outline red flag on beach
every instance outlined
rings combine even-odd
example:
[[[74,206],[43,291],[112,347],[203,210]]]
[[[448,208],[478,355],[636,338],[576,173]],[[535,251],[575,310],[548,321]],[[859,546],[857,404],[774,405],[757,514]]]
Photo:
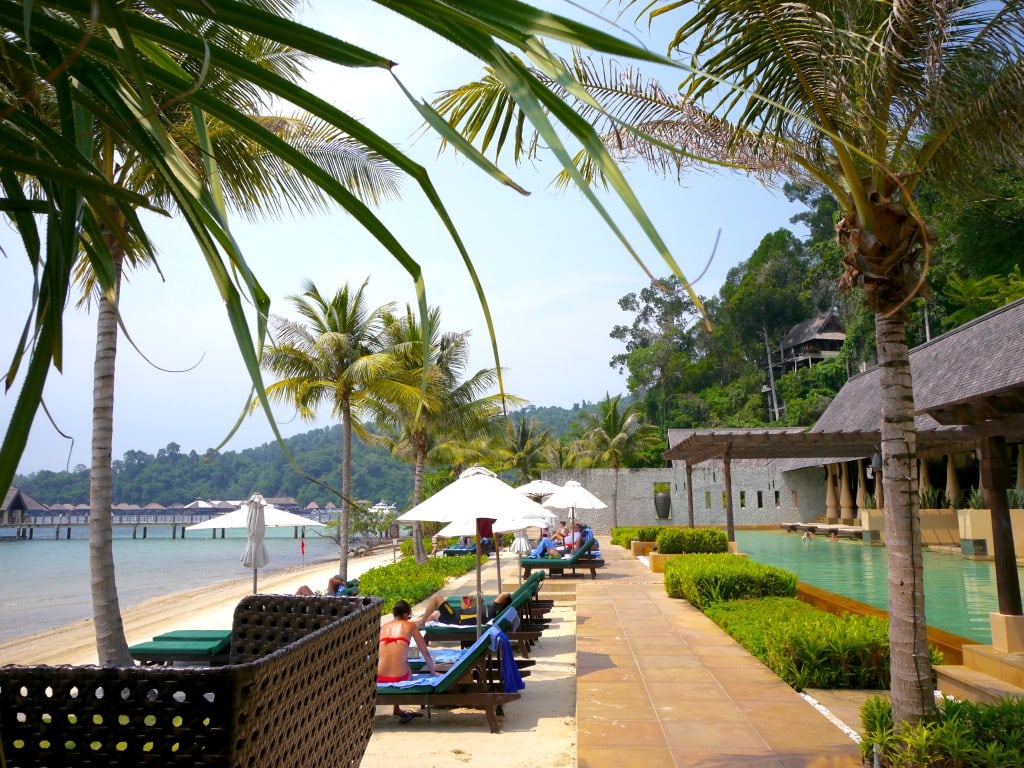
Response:
[[[304,555],[305,553],[306,547],[304,539],[305,538],[301,539],[301,546],[300,544],[301,554]]]

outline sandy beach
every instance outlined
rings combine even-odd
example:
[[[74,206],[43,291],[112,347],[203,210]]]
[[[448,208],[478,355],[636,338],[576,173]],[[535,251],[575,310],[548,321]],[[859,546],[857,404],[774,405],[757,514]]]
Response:
[[[574,765],[576,753],[575,686],[575,611],[570,607],[557,607],[551,613],[553,623],[531,655],[538,663],[530,669],[522,699],[506,706],[500,734],[491,734],[482,711],[439,711],[401,726],[390,714],[390,707],[378,707],[373,734],[361,765],[371,768],[388,768],[415,755],[416,768],[447,767],[455,764],[499,768],[548,768]],[[157,597],[122,612],[128,644],[145,641],[162,632],[184,628],[230,628],[235,603],[252,590],[251,577],[161,597]],[[40,665],[97,663],[92,621],[82,621],[0,644],[0,664]],[[321,590],[337,569],[334,562],[260,575],[260,592],[292,594],[302,584]],[[372,567],[391,562],[391,552],[351,560],[349,576],[357,576]],[[447,584],[446,594],[468,594],[473,591],[473,574],[468,574]],[[485,591],[494,592],[497,583],[491,563],[485,566]]]

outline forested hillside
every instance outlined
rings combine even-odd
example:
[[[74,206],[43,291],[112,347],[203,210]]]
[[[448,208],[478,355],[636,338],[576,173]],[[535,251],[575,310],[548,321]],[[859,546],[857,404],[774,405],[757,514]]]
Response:
[[[267,496],[292,496],[304,507],[311,501],[323,504],[332,499],[327,491],[301,477],[287,461],[276,443],[268,443],[254,448],[201,455],[196,452],[182,453],[178,444],[171,442],[154,455],[141,451],[127,451],[122,459],[113,461],[114,503],[144,504],[154,502],[165,505],[186,503],[196,498],[219,499],[242,499],[257,491]],[[367,446],[356,440],[352,452],[352,488],[354,498],[372,501],[384,500],[405,508],[410,503],[413,483],[413,466],[388,455],[385,449]],[[308,474],[335,488],[341,487],[341,426],[317,429],[288,438],[285,442],[299,466]],[[27,476],[15,476],[15,484],[41,503],[88,503],[89,473],[87,466],[80,465],[70,472],[39,471]],[[594,410],[594,405],[584,402],[569,409],[554,407],[530,407],[515,415],[535,418],[557,436],[566,435],[585,410]]]

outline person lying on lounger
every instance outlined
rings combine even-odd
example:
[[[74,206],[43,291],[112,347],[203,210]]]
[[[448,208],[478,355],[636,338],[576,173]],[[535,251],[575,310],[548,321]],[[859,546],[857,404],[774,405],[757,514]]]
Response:
[[[453,625],[476,625],[476,597],[463,597],[460,606],[456,607],[447,602],[447,598],[440,593],[435,593],[429,600],[422,616],[416,620],[417,626],[422,627],[431,622]],[[490,605],[485,605],[484,612],[481,618],[482,623],[490,622],[512,600],[509,592],[501,592]]]
[[[416,623],[412,619],[412,609],[406,601],[400,599],[394,604],[392,621],[382,625],[380,631],[377,683],[393,683],[411,679],[411,670],[408,659],[408,650],[411,642],[415,642],[423,657],[429,674],[435,674],[434,661]],[[393,713],[403,724],[415,717],[421,716],[421,712],[404,711],[396,704],[393,709]]]
[[[549,537],[547,529],[543,528],[540,541],[529,554],[529,558],[535,558],[546,557],[551,555],[560,557],[562,553],[557,543]]]

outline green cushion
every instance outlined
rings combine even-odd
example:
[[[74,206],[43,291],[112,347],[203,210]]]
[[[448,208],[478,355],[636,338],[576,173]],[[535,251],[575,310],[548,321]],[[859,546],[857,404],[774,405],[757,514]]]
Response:
[[[147,656],[171,659],[180,658],[192,658],[213,657],[226,653],[230,646],[230,636],[224,639],[204,640],[170,639],[155,639],[151,641],[136,644],[129,647],[129,651],[133,657]]]
[[[231,629],[186,629],[182,630],[176,630],[158,635],[153,638],[154,641],[165,640],[192,640],[215,641],[225,641],[230,643],[231,633]]]

